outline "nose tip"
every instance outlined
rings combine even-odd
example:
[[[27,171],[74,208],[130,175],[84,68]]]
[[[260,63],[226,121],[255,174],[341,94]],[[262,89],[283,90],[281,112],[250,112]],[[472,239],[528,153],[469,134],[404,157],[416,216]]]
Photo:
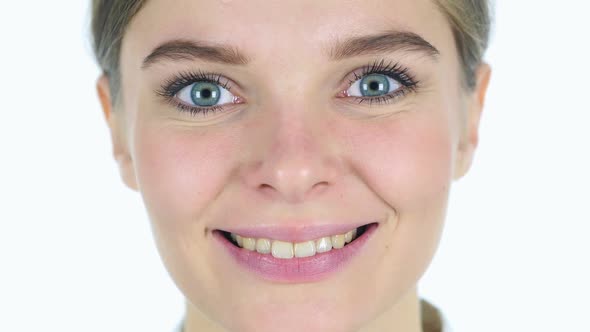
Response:
[[[278,140],[268,145],[262,144],[257,147],[258,152],[255,160],[250,160],[243,169],[242,178],[248,186],[250,191],[263,196],[267,199],[276,200],[292,203],[299,203],[324,192],[335,185],[341,172],[342,167],[340,161],[329,148],[330,143],[319,138],[311,142],[308,138],[304,140],[294,139],[287,143],[283,140]]]
[[[242,179],[246,182],[250,192],[259,195],[263,195],[265,199],[293,203],[300,203],[328,190],[335,185],[342,172],[342,166],[338,154],[338,146],[337,135],[329,131],[331,121],[324,114],[312,106],[301,105],[289,98],[292,103],[284,102],[270,108],[272,112],[263,113],[264,119],[258,118],[258,130],[250,131],[250,135],[242,142],[246,146],[242,167]]]
[[[298,203],[310,198],[310,196],[320,193],[332,184],[333,180],[329,170],[317,165],[315,167],[305,162],[296,162],[292,161],[286,165],[282,167],[277,167],[272,170],[267,170],[266,176],[258,184],[258,190],[268,197],[276,199],[279,198],[289,203]],[[266,172],[261,169],[262,175]]]

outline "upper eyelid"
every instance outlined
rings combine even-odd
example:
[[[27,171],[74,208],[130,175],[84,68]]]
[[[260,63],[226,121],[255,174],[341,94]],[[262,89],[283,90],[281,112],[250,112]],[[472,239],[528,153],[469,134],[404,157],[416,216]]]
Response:
[[[214,72],[210,72],[203,70],[194,70],[196,71],[185,70],[176,74],[164,81],[155,91],[157,95],[169,98],[174,97],[182,90],[198,82],[206,81],[213,82],[219,85],[234,94],[236,90],[240,91],[241,88],[239,84],[235,81],[222,74]],[[207,76],[208,79],[188,79],[192,76]],[[217,79],[210,79],[214,77]]]
[[[343,79],[345,82],[341,83],[340,87],[337,91],[343,92],[350,88],[354,83],[371,74],[376,72],[367,71],[367,66],[363,66],[365,67],[358,68],[346,75]],[[407,67],[399,67],[406,70],[406,74],[408,74],[408,79],[405,83],[396,78],[386,74],[386,76],[390,77],[401,84],[401,89],[406,90],[415,90],[420,88],[421,82],[411,73]],[[374,97],[351,97],[354,98],[365,98],[369,99]]]
[[[242,93],[244,90],[239,82],[228,77],[226,75],[215,72],[208,72],[202,69],[191,72],[192,71],[184,71],[177,74],[165,81],[157,92],[160,95],[173,97],[169,95],[170,88],[181,80],[189,75],[197,73],[203,73],[210,77],[214,76],[218,78],[220,86],[225,88],[233,94],[243,98],[243,94]],[[337,91],[340,91],[344,85],[350,86],[359,79],[370,74],[372,69],[378,69],[381,67],[385,66],[385,69],[397,68],[407,75],[410,81],[417,84],[419,81],[415,77],[408,67],[403,66],[396,62],[391,62],[384,64],[386,61],[382,59],[356,68],[350,71],[340,79],[338,85],[339,87]],[[174,95],[183,89],[201,80],[195,80],[175,90]]]

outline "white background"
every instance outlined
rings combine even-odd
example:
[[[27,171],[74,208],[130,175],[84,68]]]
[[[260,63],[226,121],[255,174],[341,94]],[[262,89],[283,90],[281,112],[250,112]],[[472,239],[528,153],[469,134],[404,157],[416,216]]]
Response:
[[[183,315],[182,298],[160,263],[140,197],[123,186],[111,155],[109,136],[95,94],[94,82],[98,74],[87,41],[88,1],[0,0],[0,331],[169,331]],[[472,172],[454,186],[443,240],[434,261],[421,282],[421,294],[443,308],[456,332],[491,331],[589,331],[590,273],[590,83],[588,44],[590,36],[587,1],[504,0],[497,3],[496,27],[487,58],[495,69],[482,125],[481,142]]]

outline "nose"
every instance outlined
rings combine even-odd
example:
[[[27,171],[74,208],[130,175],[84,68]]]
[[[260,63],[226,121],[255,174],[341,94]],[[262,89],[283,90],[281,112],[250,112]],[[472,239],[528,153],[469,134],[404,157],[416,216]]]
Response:
[[[336,147],[334,138],[328,131],[325,124],[319,117],[313,117],[301,114],[278,115],[267,121],[257,132],[256,147],[251,148],[256,150],[255,157],[250,162],[244,175],[249,188],[268,199],[279,200],[290,203],[301,203],[329,190],[334,187],[341,173],[341,166],[336,154]]]

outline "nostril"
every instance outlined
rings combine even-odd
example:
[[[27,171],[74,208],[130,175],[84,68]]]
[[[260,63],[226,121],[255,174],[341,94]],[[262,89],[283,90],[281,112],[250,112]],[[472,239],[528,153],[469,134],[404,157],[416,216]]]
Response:
[[[316,184],[312,187],[312,191],[320,193],[327,189],[328,188],[330,184],[326,181],[324,181]]]
[[[270,197],[274,194],[276,194],[276,190],[277,191],[273,186],[266,184],[261,184],[259,187],[260,192]]]
[[[260,188],[266,190],[270,189],[274,189],[273,187],[267,184],[262,184],[261,183]]]

